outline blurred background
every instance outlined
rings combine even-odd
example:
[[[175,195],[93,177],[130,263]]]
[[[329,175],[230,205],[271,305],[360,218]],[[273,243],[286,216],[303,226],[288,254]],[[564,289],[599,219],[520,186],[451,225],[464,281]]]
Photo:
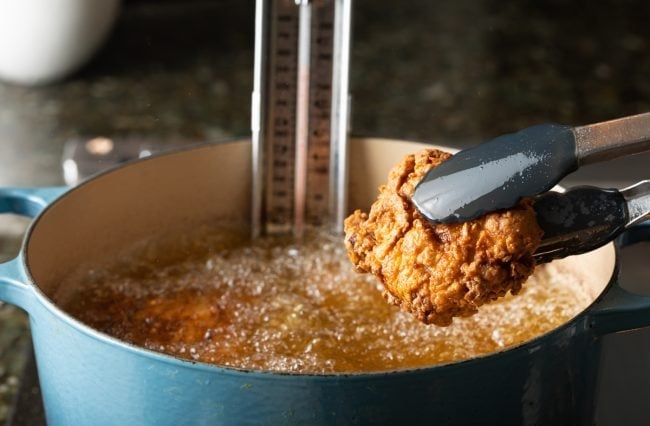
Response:
[[[500,1],[492,0],[416,1],[354,0],[351,82],[353,134],[425,141],[461,148],[500,134],[542,122],[584,124],[650,110],[650,2],[637,0],[569,1]],[[90,49],[79,67],[46,82],[20,81],[20,75],[0,81],[0,186],[60,185],[64,183],[63,161],[81,155],[76,151],[82,142],[101,136],[122,147],[120,156],[105,159],[107,166],[142,153],[250,135],[250,95],[252,88],[254,0],[125,0],[114,9],[115,19],[101,21],[106,28],[105,41],[99,36],[96,49],[82,46],[88,39],[80,32],[63,46],[63,52]],[[650,396],[650,331],[637,331],[606,338],[597,423],[605,425],[647,425],[647,401]],[[13,399],[21,382],[28,339],[24,314],[6,305],[0,311],[0,420],[11,418]],[[650,155],[641,155],[582,170],[567,179],[567,184],[588,183],[620,187],[650,177]],[[622,264],[624,286],[649,295],[648,245],[641,245],[625,251]],[[26,219],[3,214],[0,218],[0,261],[14,256],[27,223]],[[6,37],[0,48],[16,53],[30,47]],[[30,31],[47,30],[51,27],[24,23]],[[90,31],[98,25],[81,26],[80,31]],[[48,20],[67,19],[54,14]]]

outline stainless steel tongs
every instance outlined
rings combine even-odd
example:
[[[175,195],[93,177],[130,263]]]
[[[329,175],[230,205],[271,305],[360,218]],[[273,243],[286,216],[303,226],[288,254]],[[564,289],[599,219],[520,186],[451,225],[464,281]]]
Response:
[[[541,262],[589,251],[613,239],[629,226],[649,218],[650,206],[650,181],[644,181],[620,191],[588,187],[579,187],[562,194],[553,192],[547,193],[560,179],[584,165],[650,150],[650,112],[605,122],[576,127],[553,124],[538,125],[510,134],[504,135],[462,151],[437,167],[429,171],[415,189],[413,201],[419,211],[433,223],[446,223],[470,220],[488,212],[512,207],[524,197],[534,197],[539,224],[544,231],[543,240],[536,257]]]

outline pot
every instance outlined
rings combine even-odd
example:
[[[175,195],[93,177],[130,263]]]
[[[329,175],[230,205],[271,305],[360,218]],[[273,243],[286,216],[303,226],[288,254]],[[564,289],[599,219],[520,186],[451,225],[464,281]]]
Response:
[[[571,268],[595,303],[561,327],[516,347],[460,362],[410,370],[355,374],[303,375],[238,370],[179,359],[131,345],[94,330],[63,312],[51,299],[62,281],[78,264],[118,255],[123,246],[159,232],[171,232],[190,226],[250,215],[251,145],[246,141],[199,147],[143,159],[98,176],[72,189],[60,188],[0,189],[0,212],[11,212],[36,217],[26,236],[19,257],[0,266],[0,298],[28,311],[47,421],[52,425],[73,425],[298,424],[416,424],[422,422],[448,424],[593,424],[596,381],[602,335],[607,333],[650,325],[650,299],[625,292],[617,283],[616,247],[612,243],[596,251],[560,261],[563,268]],[[422,144],[376,139],[351,140],[350,208],[368,208],[390,167],[403,155],[423,148]],[[627,232],[619,245],[648,239],[650,227],[640,226]]]

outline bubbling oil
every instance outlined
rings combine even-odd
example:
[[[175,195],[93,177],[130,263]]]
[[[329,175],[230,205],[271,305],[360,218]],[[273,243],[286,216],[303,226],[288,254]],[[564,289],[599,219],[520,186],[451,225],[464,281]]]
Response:
[[[551,264],[539,267],[518,296],[508,296],[481,308],[479,313],[471,317],[456,319],[450,327],[427,326],[383,300],[381,284],[373,276],[354,273],[341,238],[312,228],[300,242],[280,237],[267,237],[252,242],[235,231],[215,230],[195,235],[186,235],[171,244],[141,244],[111,264],[93,268],[83,267],[62,287],[76,289],[57,301],[69,313],[98,330],[136,345],[182,358],[244,369],[304,373],[364,372],[414,368],[461,360],[496,351],[524,342],[559,326],[587,307],[591,300],[566,271],[560,272]]]

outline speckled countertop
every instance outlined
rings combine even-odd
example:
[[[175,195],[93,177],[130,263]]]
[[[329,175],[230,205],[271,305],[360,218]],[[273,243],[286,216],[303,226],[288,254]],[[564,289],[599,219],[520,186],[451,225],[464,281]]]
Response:
[[[382,0],[355,0],[351,87],[353,96],[352,130],[356,134],[423,140],[461,147],[498,134],[541,122],[585,123],[650,110],[650,3],[642,1],[565,2],[463,0],[436,2],[394,2]],[[105,136],[181,144],[248,135],[250,93],[252,85],[253,1],[224,0],[220,1],[161,2],[145,1],[127,2],[109,42],[88,66],[64,82],[44,87],[26,88],[0,83],[0,186],[49,185],[62,183],[61,158],[65,142],[76,137]],[[6,416],[7,404],[15,388],[27,331],[24,313],[7,306],[0,308],[0,420]],[[648,176],[649,155],[582,171],[572,177],[574,182],[608,182],[622,185]],[[0,217],[0,260],[14,256],[27,220],[7,215]]]

